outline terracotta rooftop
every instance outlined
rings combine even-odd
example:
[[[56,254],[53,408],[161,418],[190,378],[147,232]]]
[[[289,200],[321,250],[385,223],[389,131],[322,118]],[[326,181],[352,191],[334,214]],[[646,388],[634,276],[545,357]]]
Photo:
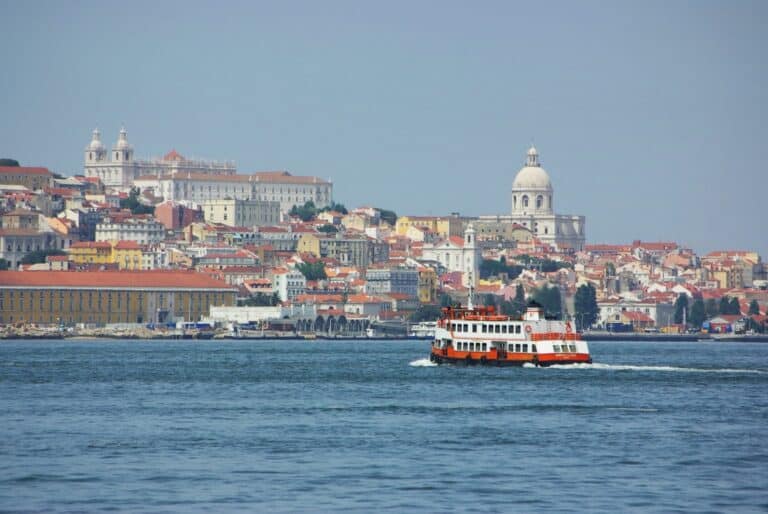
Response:
[[[203,274],[194,272],[157,270],[159,271],[95,271],[81,272],[59,271],[0,271],[0,287],[70,288],[126,288],[199,289],[213,289],[235,291],[236,288]]]
[[[5,166],[0,166],[0,174],[15,174],[38,175],[53,175],[47,168],[41,167],[27,167]]]
[[[163,157],[164,162],[165,161],[183,161],[184,159],[185,158],[174,149],[173,149]]]

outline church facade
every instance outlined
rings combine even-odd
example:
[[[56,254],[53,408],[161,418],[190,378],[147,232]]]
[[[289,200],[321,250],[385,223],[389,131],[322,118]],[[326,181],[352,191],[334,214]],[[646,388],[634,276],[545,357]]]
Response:
[[[279,203],[281,212],[289,212],[294,205],[300,206],[311,200],[318,209],[332,205],[333,185],[331,181],[309,176],[296,176],[286,171],[272,171],[238,174],[234,163],[188,159],[173,150],[161,158],[146,160],[135,160],[133,147],[128,142],[126,129],[121,128],[117,141],[109,152],[102,142],[99,130],[94,130],[91,141],[85,149],[84,158],[84,176],[99,178],[106,187],[112,190],[126,192],[135,185],[142,191],[150,190],[156,197],[193,206],[199,206],[206,202],[226,199],[253,200]]]
[[[89,177],[98,177],[106,187],[120,191],[128,191],[137,178],[147,175],[164,176],[180,172],[185,173],[198,173],[217,176],[222,174],[227,176],[236,174],[236,168],[233,162],[223,162],[186,159],[174,150],[161,158],[146,160],[135,160],[133,146],[128,143],[126,128],[121,128],[117,141],[109,152],[101,140],[99,129],[93,131],[91,142],[86,146],[84,154],[84,176]]]
[[[534,237],[543,243],[549,244],[561,250],[570,249],[577,251],[583,250],[585,243],[585,216],[579,215],[555,214],[554,209],[554,190],[548,173],[541,167],[537,150],[532,146],[528,151],[525,165],[518,172],[513,182],[511,194],[511,214],[507,216],[481,216],[477,222],[480,227],[485,223],[497,225],[501,222],[523,227],[531,232]]]

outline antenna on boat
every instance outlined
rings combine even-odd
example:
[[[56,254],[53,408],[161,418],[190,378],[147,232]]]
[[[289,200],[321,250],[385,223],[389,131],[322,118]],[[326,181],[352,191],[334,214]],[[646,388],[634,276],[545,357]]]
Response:
[[[467,305],[467,309],[470,310],[474,309],[473,300],[474,286],[474,282],[472,272],[469,272],[469,289]]]

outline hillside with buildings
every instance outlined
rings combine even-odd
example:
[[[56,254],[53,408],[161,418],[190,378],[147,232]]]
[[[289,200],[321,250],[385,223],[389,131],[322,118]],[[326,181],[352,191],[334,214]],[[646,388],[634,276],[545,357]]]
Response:
[[[534,148],[529,149],[523,168],[511,179],[510,213],[467,217],[450,210],[439,216],[399,213],[368,206],[348,208],[333,201],[333,182],[280,170],[239,173],[234,163],[187,159],[174,149],[161,158],[136,160],[124,128],[109,151],[96,129],[84,153],[83,172],[66,178],[43,167],[0,166],[0,269],[0,325],[7,327],[39,326],[117,328],[170,326],[203,321],[225,325],[255,326],[293,334],[360,335],[369,327],[401,326],[435,318],[441,306],[466,302],[471,289],[482,303],[493,304],[504,313],[517,313],[530,298],[542,302],[550,316],[574,319],[581,328],[620,331],[660,331],[764,332],[768,305],[768,267],[755,251],[732,248],[700,255],[676,243],[635,241],[619,244],[588,242],[585,216],[555,214],[553,185]]]

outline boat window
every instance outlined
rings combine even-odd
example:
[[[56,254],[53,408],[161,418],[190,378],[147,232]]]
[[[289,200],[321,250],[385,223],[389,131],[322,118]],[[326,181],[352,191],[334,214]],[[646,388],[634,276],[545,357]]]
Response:
[[[556,352],[560,352],[560,345],[553,345],[553,351]]]
[[[463,324],[463,332],[467,332],[469,331],[468,328],[468,324]]]
[[[520,326],[519,324],[515,326],[515,333],[520,334],[521,332],[521,324]]]
[[[472,327],[472,332],[475,333],[477,332],[477,324],[474,324],[473,322]]]
[[[508,351],[513,352],[514,350],[514,343],[508,343]]]
[[[528,352],[528,344],[526,343],[525,342],[522,346],[522,350],[525,354],[526,353]]]
[[[505,334],[507,333],[507,325],[505,324],[503,325],[502,326],[502,333]]]
[[[520,352],[521,351],[521,347],[520,343],[517,343],[515,346],[515,350],[516,352]]]
[[[531,346],[531,350],[533,353],[537,353],[537,348],[535,344],[532,344]]]
[[[495,333],[500,333],[501,329],[500,325],[498,324],[496,324],[495,327]]]
[[[576,346],[574,345],[570,345],[570,351],[574,353],[576,352]]]
[[[487,343],[482,343],[482,350],[483,352],[487,351]]]
[[[473,342],[471,343],[470,344],[470,351],[475,351],[475,343]]]

